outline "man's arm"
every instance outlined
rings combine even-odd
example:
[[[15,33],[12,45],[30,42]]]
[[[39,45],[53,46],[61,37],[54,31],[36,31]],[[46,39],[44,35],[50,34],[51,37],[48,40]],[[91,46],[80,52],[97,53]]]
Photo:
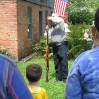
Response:
[[[60,23],[60,22],[64,21],[63,18],[56,16],[57,17],[49,16],[46,18],[49,20],[51,20],[56,23]]]
[[[56,16],[57,17],[49,16],[47,18],[48,20],[52,20],[54,23],[58,23],[60,27],[60,29],[64,31],[64,19],[60,17]]]

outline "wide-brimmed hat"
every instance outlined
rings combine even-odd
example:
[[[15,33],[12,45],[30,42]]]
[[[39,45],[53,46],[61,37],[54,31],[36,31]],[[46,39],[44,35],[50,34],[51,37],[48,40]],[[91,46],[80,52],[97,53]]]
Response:
[[[52,13],[52,16],[55,17],[60,16],[56,13]]]

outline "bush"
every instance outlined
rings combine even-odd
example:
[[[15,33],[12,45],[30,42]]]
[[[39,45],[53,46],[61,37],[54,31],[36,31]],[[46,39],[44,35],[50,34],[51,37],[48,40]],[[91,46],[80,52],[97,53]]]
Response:
[[[46,53],[46,42],[47,42],[45,38],[40,38],[33,46],[33,51],[36,52],[38,52],[36,53],[42,56],[45,57]],[[49,47],[49,57],[52,57],[53,53],[52,55],[52,49],[53,48]],[[49,41],[50,43],[50,40]]]
[[[89,25],[87,25],[84,23],[82,24],[70,25],[70,28],[71,32],[67,34],[68,46],[68,59],[74,59],[82,52],[91,48],[92,46],[92,42],[87,42],[87,41],[83,39],[85,30],[86,29],[90,28],[89,27]]]
[[[12,57],[12,55],[7,51],[9,50],[0,50],[0,53],[6,55],[10,57]]]

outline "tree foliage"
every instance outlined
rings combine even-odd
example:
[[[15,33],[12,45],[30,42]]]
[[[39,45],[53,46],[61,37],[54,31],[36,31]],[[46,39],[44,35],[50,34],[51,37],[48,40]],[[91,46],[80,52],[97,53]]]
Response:
[[[95,11],[99,6],[99,0],[69,0],[68,3],[68,8],[69,14],[71,12],[83,10],[88,10],[94,12],[95,12]]]
[[[68,18],[69,22],[71,22],[73,24],[82,24],[84,22],[87,24],[92,24],[93,19],[94,17],[93,13],[90,12],[86,10],[83,10],[74,12],[68,14]]]
[[[68,14],[69,22],[72,22],[73,24],[77,24],[75,23],[79,24],[80,22],[80,24],[84,22],[87,24],[91,24],[93,20],[94,16],[94,14],[96,10],[99,6],[98,7],[99,0],[69,0],[68,2],[68,6],[67,10]]]

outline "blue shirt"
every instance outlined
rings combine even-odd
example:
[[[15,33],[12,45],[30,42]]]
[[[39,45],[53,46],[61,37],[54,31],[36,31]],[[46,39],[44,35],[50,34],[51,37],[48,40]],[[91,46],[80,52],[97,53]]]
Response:
[[[65,98],[68,99],[99,99],[99,47],[95,47],[97,48],[94,48],[90,50],[84,52],[79,55],[75,60],[70,70],[67,80],[65,95]]]

